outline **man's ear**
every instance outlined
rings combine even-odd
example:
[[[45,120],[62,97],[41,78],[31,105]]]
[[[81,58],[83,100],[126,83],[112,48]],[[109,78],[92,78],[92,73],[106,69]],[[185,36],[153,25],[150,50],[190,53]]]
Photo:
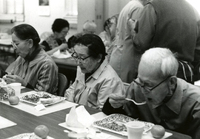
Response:
[[[174,90],[176,86],[177,82],[177,77],[175,76],[171,76],[168,81],[168,83],[170,90]]]

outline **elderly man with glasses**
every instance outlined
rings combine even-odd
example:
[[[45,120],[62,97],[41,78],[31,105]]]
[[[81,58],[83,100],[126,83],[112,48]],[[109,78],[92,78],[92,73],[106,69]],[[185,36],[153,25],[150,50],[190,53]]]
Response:
[[[100,37],[94,34],[86,34],[73,39],[74,42],[69,42],[72,43],[72,52],[73,50],[72,56],[76,61],[78,65],[76,78],[73,84],[66,90],[65,94],[66,100],[81,104],[86,105],[93,108],[100,109],[102,108],[105,102],[110,94],[123,95],[124,95],[125,91],[123,84],[123,83],[114,70],[108,63],[106,56],[105,46],[103,42]]]
[[[103,108],[102,111],[107,114],[117,113],[121,113],[140,120],[150,122],[161,125],[168,129],[178,132],[190,135],[194,139],[199,139],[200,135],[200,88],[189,83],[181,79],[176,77],[177,72],[178,68],[178,63],[172,52],[168,49],[164,48],[153,48],[148,50],[142,55],[141,60],[139,64],[138,74],[138,78],[131,83],[129,87],[125,96],[117,96],[114,94],[110,95]],[[134,100],[139,103],[144,102],[143,105],[137,105],[131,101],[127,101],[127,98]]]

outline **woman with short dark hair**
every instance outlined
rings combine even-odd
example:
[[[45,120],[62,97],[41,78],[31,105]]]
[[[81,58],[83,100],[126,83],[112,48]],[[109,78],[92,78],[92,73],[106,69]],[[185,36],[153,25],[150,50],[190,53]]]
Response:
[[[31,25],[26,24],[22,24],[12,28],[11,33],[12,31],[12,44],[15,51],[19,56],[6,70],[8,74],[4,76],[4,80],[8,83],[19,82],[23,85],[22,86],[40,91],[45,91],[54,94],[56,94],[57,90],[58,76],[58,70],[56,65],[49,55],[42,49],[41,48],[39,44],[40,40],[39,36],[37,32]]]
[[[67,20],[59,18],[58,18],[53,22],[52,27],[53,34],[52,34],[45,39],[41,44],[42,46],[43,44],[43,49],[50,55],[54,53],[56,51],[60,49],[60,50],[64,50],[68,48],[67,43],[65,38],[68,33],[69,29],[69,22]]]
[[[123,84],[121,80],[118,76],[114,70],[108,63],[106,56],[105,46],[100,37],[94,34],[85,34],[85,35],[78,37],[75,41],[75,45],[72,46],[73,51],[72,56],[76,61],[78,65],[76,78],[73,84],[66,90],[65,95],[66,99],[73,102],[89,106],[97,109],[101,109],[106,100],[109,96],[109,95],[114,93],[115,94],[123,95],[125,92]]]

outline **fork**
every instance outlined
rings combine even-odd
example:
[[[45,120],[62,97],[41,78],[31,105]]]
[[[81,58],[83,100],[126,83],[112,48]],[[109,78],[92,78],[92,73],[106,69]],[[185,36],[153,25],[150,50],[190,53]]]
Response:
[[[134,100],[129,98],[125,98],[125,100],[130,101],[137,105],[142,105],[146,104],[146,101],[138,103],[139,102],[134,101]]]

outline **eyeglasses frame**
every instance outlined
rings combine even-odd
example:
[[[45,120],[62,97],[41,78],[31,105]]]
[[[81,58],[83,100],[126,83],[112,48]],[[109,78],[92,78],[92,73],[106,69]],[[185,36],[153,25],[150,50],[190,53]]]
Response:
[[[81,58],[77,56],[76,58],[75,56],[73,55],[78,53],[74,52],[70,55],[75,59],[75,60],[81,62],[85,63],[85,60],[90,57],[92,56],[90,55],[84,58]]]
[[[143,85],[139,83],[135,80],[132,81],[134,82],[139,86],[144,89],[150,92],[156,88],[164,82],[172,76],[169,76],[163,80],[156,85],[150,88],[145,88],[145,85]]]

